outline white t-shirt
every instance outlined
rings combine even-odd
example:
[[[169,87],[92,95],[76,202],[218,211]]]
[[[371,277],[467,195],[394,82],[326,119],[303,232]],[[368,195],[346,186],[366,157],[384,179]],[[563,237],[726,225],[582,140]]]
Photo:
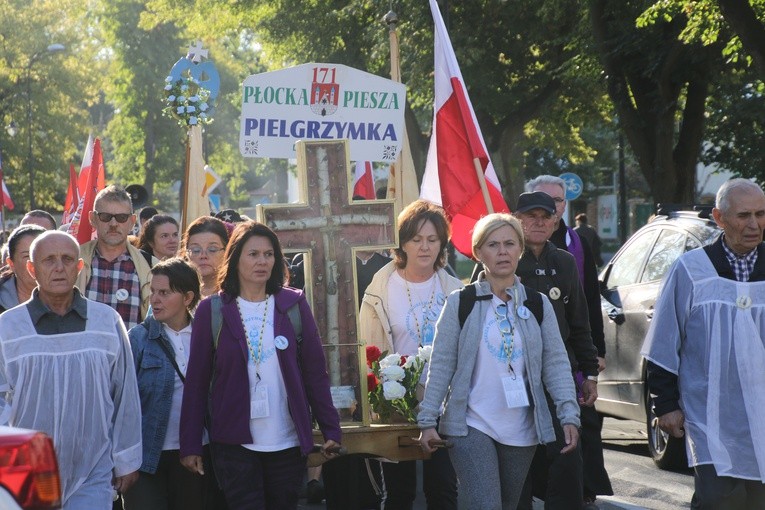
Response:
[[[525,390],[526,386],[525,349],[523,340],[517,328],[513,328],[511,362],[512,372],[508,369],[507,354],[510,344],[505,345],[505,341],[497,323],[496,308],[503,302],[495,296],[484,320],[483,332],[471,381],[466,418],[467,425],[483,432],[499,443],[511,446],[532,446],[539,443],[531,406],[509,407],[505,389],[514,386]],[[518,319],[513,312],[513,300],[507,302],[509,320],[513,323]],[[526,400],[530,398],[526,389]],[[507,342],[511,341],[508,334]]]
[[[250,427],[253,443],[241,445],[251,450],[271,452],[299,446],[299,442],[294,424],[288,408],[287,395],[274,341],[274,318],[275,302],[273,296],[269,296],[264,302],[249,302],[238,296],[237,302],[243,322],[248,344],[248,372],[251,416]]]
[[[165,450],[176,450],[180,448],[179,441],[179,427],[183,394],[183,383],[177,373],[175,373],[173,394],[171,404],[167,429],[162,449]],[[175,359],[179,369],[185,378],[190,349],[191,329],[190,324],[181,330],[177,332],[165,324],[163,324],[163,329],[166,336],[169,339],[175,355]]]
[[[409,355],[416,354],[419,346],[432,345],[436,323],[446,298],[436,273],[428,281],[417,283],[407,282],[395,270],[389,278],[388,291],[388,306],[390,315],[389,319],[392,332],[394,349],[401,355]]]

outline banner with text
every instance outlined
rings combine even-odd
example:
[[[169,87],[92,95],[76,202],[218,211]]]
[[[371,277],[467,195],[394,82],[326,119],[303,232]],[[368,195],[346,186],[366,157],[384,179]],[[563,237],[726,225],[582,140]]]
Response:
[[[294,144],[297,140],[348,139],[350,147],[350,160],[358,161],[394,162],[403,145],[406,88],[403,84],[339,64],[306,64],[277,71],[252,75],[245,79],[242,88],[242,107],[240,141],[240,152],[245,157],[295,158]]]

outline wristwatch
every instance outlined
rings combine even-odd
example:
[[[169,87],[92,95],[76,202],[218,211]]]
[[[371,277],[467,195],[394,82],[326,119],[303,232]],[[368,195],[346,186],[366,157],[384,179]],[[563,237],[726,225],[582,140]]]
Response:
[[[598,376],[596,375],[588,375],[587,378],[587,380],[593,381],[597,383],[598,381]]]

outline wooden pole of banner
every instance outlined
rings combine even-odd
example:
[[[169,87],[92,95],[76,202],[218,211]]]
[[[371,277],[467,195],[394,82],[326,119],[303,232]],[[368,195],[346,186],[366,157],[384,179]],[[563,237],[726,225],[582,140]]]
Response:
[[[180,208],[181,206],[182,215],[181,234],[187,230],[189,222],[188,213],[188,196],[190,172],[190,152],[191,148],[190,139],[190,129],[188,129],[186,139],[186,158],[184,176],[183,184],[182,186],[181,201]]]
[[[485,178],[484,172],[479,159],[477,158],[473,158],[474,166],[487,210],[487,213],[490,214],[494,213],[493,205],[491,201],[488,189]]]

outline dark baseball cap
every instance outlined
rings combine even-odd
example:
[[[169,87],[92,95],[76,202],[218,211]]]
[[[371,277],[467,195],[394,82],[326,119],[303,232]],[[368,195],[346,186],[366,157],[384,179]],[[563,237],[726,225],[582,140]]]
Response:
[[[519,213],[523,213],[533,209],[542,209],[551,214],[556,214],[556,205],[554,199],[546,193],[539,191],[535,191],[533,192],[525,192],[520,195],[518,199],[516,208],[514,212]]]

